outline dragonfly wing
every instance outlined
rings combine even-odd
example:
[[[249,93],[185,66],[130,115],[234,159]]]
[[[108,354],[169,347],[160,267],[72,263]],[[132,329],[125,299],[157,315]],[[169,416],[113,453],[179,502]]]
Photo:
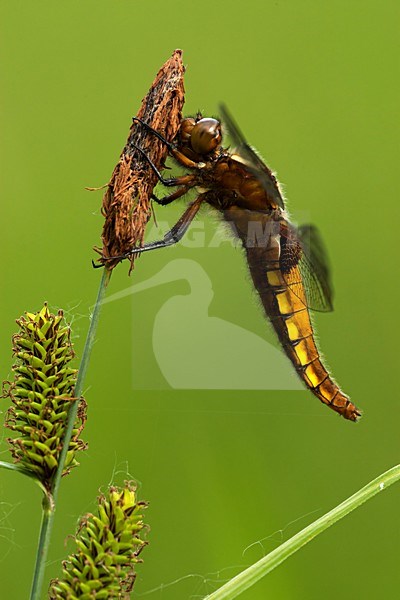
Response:
[[[325,248],[317,228],[312,225],[304,225],[298,228],[283,221],[282,230],[280,265],[286,283],[299,298],[306,297],[308,308],[317,311],[328,312],[333,310],[333,290],[331,281],[329,264]]]
[[[229,135],[234,143],[235,147],[235,153],[243,159],[248,169],[259,179],[268,195],[280,208],[284,209],[284,203],[280,189],[277,180],[272,172],[257,153],[247,142],[244,136],[225,105],[220,105],[220,112],[222,116],[223,123],[226,125]]]

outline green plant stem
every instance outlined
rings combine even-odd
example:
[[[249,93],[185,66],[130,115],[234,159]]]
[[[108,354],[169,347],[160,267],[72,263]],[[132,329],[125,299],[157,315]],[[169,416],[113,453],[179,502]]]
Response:
[[[397,465],[379,476],[349,498],[301,531],[257,562],[233,578],[213,593],[207,596],[205,600],[229,600],[235,598],[279,565],[294,553],[322,532],[365,502],[400,479],[400,465]]]
[[[64,467],[65,461],[77,415],[79,400],[82,394],[84,381],[94,343],[100,312],[101,305],[111,276],[111,270],[104,269],[92,315],[89,328],[79,369],[75,390],[76,401],[72,403],[69,411],[67,424],[63,440],[63,445],[59,460],[58,468],[52,484],[50,492],[44,496],[42,505],[43,509],[41,527],[37,551],[35,567],[30,598],[30,600],[40,600],[45,568],[54,518],[59,487]]]

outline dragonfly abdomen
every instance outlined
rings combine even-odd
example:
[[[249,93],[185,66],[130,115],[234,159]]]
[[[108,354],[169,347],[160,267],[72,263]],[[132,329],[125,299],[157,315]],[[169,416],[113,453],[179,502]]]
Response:
[[[255,285],[260,295],[266,314],[271,321],[285,351],[300,377],[313,394],[322,402],[347,419],[356,421],[361,414],[332,378],[322,362],[319,351],[315,342],[312,324],[306,302],[304,290],[300,291],[298,287],[296,294],[292,291],[285,281],[280,269],[264,269],[263,277],[264,281],[260,282],[260,273],[253,272],[259,270],[253,268],[249,259],[250,268]]]

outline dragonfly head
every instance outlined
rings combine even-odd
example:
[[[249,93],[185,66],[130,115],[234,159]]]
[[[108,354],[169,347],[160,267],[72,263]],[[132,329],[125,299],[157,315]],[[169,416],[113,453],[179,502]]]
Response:
[[[211,118],[201,118],[199,119],[187,118],[182,120],[181,129],[181,138],[183,143],[188,145],[198,155],[203,156],[211,153],[220,145],[222,140],[221,125],[217,119]]]

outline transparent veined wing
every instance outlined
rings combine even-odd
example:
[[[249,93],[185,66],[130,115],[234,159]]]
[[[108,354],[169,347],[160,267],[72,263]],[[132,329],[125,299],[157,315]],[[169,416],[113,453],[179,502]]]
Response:
[[[333,310],[333,290],[331,281],[329,263],[324,245],[316,227],[312,225],[304,225],[297,228],[283,220],[281,227],[281,244],[280,267],[286,283],[296,296],[303,300],[305,294],[308,308],[317,311],[329,312]]]
[[[259,180],[269,196],[280,208],[284,209],[284,203],[277,180],[271,171],[261,158],[248,143],[225,105],[219,107],[223,122],[226,126],[229,134],[235,146],[235,153],[239,155],[245,162],[248,168]]]

